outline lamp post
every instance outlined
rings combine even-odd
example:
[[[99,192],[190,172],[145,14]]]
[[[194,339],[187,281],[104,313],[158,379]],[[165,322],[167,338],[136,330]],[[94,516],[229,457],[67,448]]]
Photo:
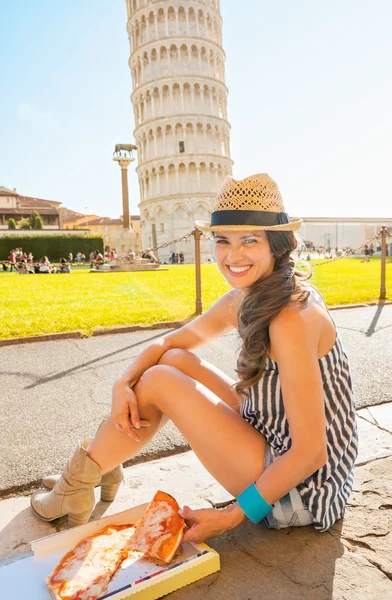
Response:
[[[121,168],[122,192],[123,218],[123,229],[129,229],[130,225],[129,206],[128,177],[128,168],[130,163],[134,161],[133,151],[137,149],[137,147],[131,144],[116,144],[114,153],[113,160],[117,162]]]
[[[195,263],[196,285],[196,309],[195,313],[197,317],[202,314],[202,307],[201,274],[201,267],[200,244],[201,233],[197,228],[193,232],[195,244]]]
[[[381,276],[380,293],[379,300],[386,300],[386,266],[387,246],[386,242],[387,234],[387,229],[384,225],[381,230]]]

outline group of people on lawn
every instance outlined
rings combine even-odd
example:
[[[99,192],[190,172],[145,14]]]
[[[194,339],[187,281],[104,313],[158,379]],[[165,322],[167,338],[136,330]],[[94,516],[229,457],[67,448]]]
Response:
[[[51,264],[47,256],[35,260],[33,254],[24,252],[22,248],[11,249],[8,261],[3,261],[2,264],[3,271],[15,271],[19,274],[59,273],[71,273],[71,268],[69,262],[64,258],[60,259],[58,267]]]
[[[46,255],[39,259],[35,259],[31,251],[27,254],[22,248],[11,249],[8,260],[1,262],[3,271],[16,272],[20,274],[53,273],[71,273],[71,265],[75,263],[79,264],[87,259],[84,253],[78,252],[76,255],[76,262],[71,251],[68,255],[68,260],[65,258],[60,258],[58,266],[52,265]],[[91,267],[95,266],[96,268],[104,264],[105,260],[103,254],[98,250],[93,250],[89,256]]]

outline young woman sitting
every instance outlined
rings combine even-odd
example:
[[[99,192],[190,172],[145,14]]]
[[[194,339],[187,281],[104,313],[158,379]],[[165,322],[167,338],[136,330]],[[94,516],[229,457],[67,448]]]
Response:
[[[111,415],[92,441],[86,440],[78,446],[51,491],[38,491],[32,497],[31,504],[36,514],[47,521],[68,513],[70,524],[85,523],[94,509],[94,486],[100,483],[105,500],[113,499],[121,480],[120,464],[138,453],[169,419],[175,424],[213,477],[237,499],[225,510],[183,508],[183,515],[191,526],[183,538],[187,541],[201,541],[231,529],[248,519],[255,523],[263,521],[271,528],[311,525],[324,532],[343,516],[352,485],[358,438],[348,361],[333,321],[320,295],[296,268],[292,255],[298,246],[295,234],[303,221],[287,216],[277,184],[268,175],[262,174],[239,180],[227,177],[216,200],[210,222],[196,222],[200,229],[214,233],[216,265],[232,288],[204,314],[192,322],[152,343],[136,358],[114,384]],[[237,368],[238,378],[235,382],[191,351],[234,329],[238,330],[242,345]]]

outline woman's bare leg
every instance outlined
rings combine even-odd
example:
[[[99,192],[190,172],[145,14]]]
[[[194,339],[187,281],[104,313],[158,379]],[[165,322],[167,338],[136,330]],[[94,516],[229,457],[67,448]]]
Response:
[[[233,388],[234,381],[210,363],[201,359],[189,351],[182,349],[172,349],[165,352],[158,363],[174,367],[188,376],[204,385],[209,389],[217,396],[238,412],[241,400]],[[112,465],[117,460],[116,466],[127,460],[134,455],[134,446],[132,441],[129,436],[116,431],[116,437],[111,440],[108,439],[108,434],[106,433],[104,442],[100,441],[103,437],[100,429],[90,447],[88,452],[92,449],[94,455],[97,447],[100,447],[103,442],[106,446],[107,459]],[[159,428],[163,427],[169,419],[166,415],[162,415],[160,422],[154,430],[147,428],[151,438]],[[142,447],[143,446],[139,446],[139,451]]]
[[[225,402],[239,413],[241,402],[241,398],[235,391],[233,387],[235,381],[220,370],[210,363],[201,359],[190,351],[182,349],[171,349],[164,353],[158,364],[172,366],[179,370],[193,379],[201,383],[214,393],[219,398]]]
[[[151,423],[150,427],[138,430],[140,442],[135,441],[116,429],[115,424],[111,421],[107,422],[89,448],[89,455],[101,468],[104,473],[108,471],[121,462],[137,454],[150,440],[162,424],[163,415],[173,421],[209,472],[233,495],[237,495],[259,476],[263,469],[265,447],[266,443],[264,437],[240,417],[238,413],[205,386],[177,369],[166,365],[157,365],[147,370],[134,388],[138,401],[140,416]]]
[[[189,351],[182,349],[172,349],[165,352],[158,363],[174,367],[191,378],[201,383],[209,389],[217,396],[238,412],[241,400],[233,388],[234,381],[210,363],[201,359]],[[108,429],[109,421],[106,426],[104,439],[100,429],[89,448],[89,452],[98,456],[97,448],[105,448],[106,461],[115,467],[135,455],[133,440],[127,435],[120,432],[115,428]],[[159,423],[154,427],[144,431],[143,439],[148,441],[155,435],[156,431],[164,426],[169,419],[166,415],[162,415]],[[138,450],[142,449],[143,445],[139,445]]]

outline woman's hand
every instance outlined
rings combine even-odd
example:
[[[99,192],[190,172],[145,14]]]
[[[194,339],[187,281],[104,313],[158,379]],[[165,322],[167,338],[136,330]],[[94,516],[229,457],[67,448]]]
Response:
[[[110,418],[115,423],[116,428],[129,436],[136,441],[141,441],[136,431],[142,427],[150,426],[149,421],[140,419],[139,414],[136,395],[131,388],[128,381],[120,379],[113,385],[112,398],[112,406]]]
[[[183,539],[184,542],[193,542],[200,543],[212,537],[219,535],[236,527],[247,519],[237,503],[221,510],[212,508],[193,510],[186,506],[178,512],[186,521],[189,528],[185,533]]]

